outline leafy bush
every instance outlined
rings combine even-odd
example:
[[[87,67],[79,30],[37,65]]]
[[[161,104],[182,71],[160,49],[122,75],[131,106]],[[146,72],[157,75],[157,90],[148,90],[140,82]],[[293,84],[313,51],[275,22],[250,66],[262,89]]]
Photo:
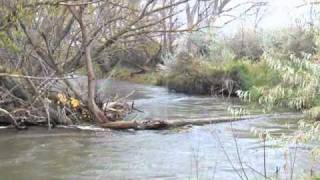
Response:
[[[310,60],[310,56],[306,56],[303,58],[298,58],[292,55],[290,58],[286,58],[286,55],[277,53],[279,54],[271,53],[273,54],[268,54],[264,57],[267,67],[267,68],[271,70],[273,75],[277,75],[278,77],[263,76],[263,80],[266,78],[270,80],[264,83],[260,80],[257,79],[253,81],[254,85],[249,91],[245,92],[238,92],[238,95],[242,98],[246,100],[254,101],[258,101],[260,104],[264,104],[268,107],[280,106],[299,110],[308,109],[316,105],[319,98],[319,76],[317,72],[319,72],[320,68],[318,64],[313,64]]]
[[[172,64],[168,73],[165,77],[162,83],[167,86],[170,90],[174,90],[178,92],[182,92],[190,94],[206,94],[208,90],[205,87],[208,82],[203,75],[205,74],[201,71],[201,65],[200,61],[196,60],[192,60],[187,54],[181,55],[183,54],[179,54],[179,60],[175,62],[177,63]]]
[[[166,85],[169,89],[177,92],[181,92],[191,94],[212,94],[235,95],[236,90],[243,89],[248,89],[251,85],[251,80],[248,74],[247,63],[243,61],[233,61],[229,63],[217,63],[205,60],[202,58],[194,58],[185,54],[184,56],[182,55],[177,56],[176,63],[172,64],[167,74],[162,81],[162,85]]]
[[[320,121],[320,106],[316,106],[314,107],[313,107],[310,109],[306,111],[305,112],[306,116],[307,114],[308,119],[310,119]]]

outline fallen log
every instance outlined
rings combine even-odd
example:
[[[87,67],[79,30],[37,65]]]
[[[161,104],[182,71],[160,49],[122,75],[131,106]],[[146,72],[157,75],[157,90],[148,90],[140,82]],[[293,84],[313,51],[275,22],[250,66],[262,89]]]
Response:
[[[213,124],[231,122],[245,120],[273,118],[302,118],[304,114],[298,113],[283,113],[279,114],[270,114],[254,115],[250,115],[238,117],[234,117],[230,116],[226,117],[201,118],[188,119],[168,120],[145,120],[137,121],[139,120],[131,121],[118,121],[101,124],[101,127],[106,128],[118,130],[132,129],[139,130],[160,130],[173,128],[180,127],[188,125],[200,125]]]
[[[101,127],[106,128],[120,130],[130,129],[141,130],[150,130],[165,129],[169,127],[169,125],[168,121],[154,120],[145,120],[141,121],[118,121],[101,124]]]
[[[139,120],[129,121],[118,121],[101,124],[101,127],[106,128],[120,130],[128,129],[143,130],[159,130],[173,128],[189,125],[198,125],[213,124],[226,122],[230,122],[244,120],[254,119],[259,118],[263,118],[271,116],[271,115],[253,115],[249,116],[243,116],[239,118],[231,117],[225,117],[203,118],[190,119],[172,120],[145,120],[137,121]]]

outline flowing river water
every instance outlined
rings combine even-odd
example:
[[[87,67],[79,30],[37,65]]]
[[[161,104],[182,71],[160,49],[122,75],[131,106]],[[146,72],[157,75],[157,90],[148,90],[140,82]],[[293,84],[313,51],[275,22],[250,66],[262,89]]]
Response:
[[[11,129],[0,129],[0,180],[30,179],[34,180],[53,179],[136,179],[236,179],[245,179],[244,170],[249,179],[263,179],[264,167],[264,148],[266,152],[266,168],[268,176],[290,179],[290,164],[295,157],[294,179],[298,178],[299,173],[308,173],[311,169],[316,170],[317,166],[309,156],[309,146],[288,147],[268,143],[265,147],[259,138],[252,133],[251,128],[261,128],[266,129],[275,135],[294,132],[299,115],[292,113],[280,114],[282,115],[267,116],[255,119],[210,125],[186,127],[175,129],[159,131],[113,131],[96,128],[84,128],[80,129],[57,128],[49,131],[45,128],[35,127],[27,131],[18,131]],[[130,98],[135,101],[135,106],[144,112],[131,115],[127,118],[144,119],[172,119],[195,118],[216,117],[230,115],[227,109],[231,106],[241,106],[246,107],[237,100],[215,97],[191,96],[168,92],[166,88],[133,84],[125,82],[113,81],[99,81],[100,91],[109,94],[116,92],[120,95],[125,95],[135,90],[134,95]],[[249,112],[262,112],[258,108],[247,107]],[[297,155],[293,157],[295,149]]]

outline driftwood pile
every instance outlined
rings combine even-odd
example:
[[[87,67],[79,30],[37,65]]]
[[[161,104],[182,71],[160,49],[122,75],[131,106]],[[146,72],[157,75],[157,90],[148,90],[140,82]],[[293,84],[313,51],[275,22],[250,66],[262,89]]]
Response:
[[[28,91],[24,91],[23,86],[24,81],[16,80],[15,78],[5,77],[0,77],[0,125],[12,125],[18,129],[25,129],[29,126],[47,126],[50,128],[56,125],[66,125],[79,124],[86,122],[94,123],[93,117],[86,106],[78,99],[73,95],[68,92],[62,91],[51,91],[42,101],[36,100],[36,96],[28,94]],[[99,108],[101,109],[110,122],[116,122],[122,120],[135,109],[133,102],[129,103],[127,100],[128,96],[120,98],[118,96],[104,100],[100,100]]]
[[[127,98],[133,94],[135,92],[133,92],[128,95],[124,97],[120,98],[117,95],[113,98],[108,98],[106,102],[102,103],[102,107],[101,108],[108,120],[112,122],[119,121],[125,119],[126,116],[131,113],[135,110],[134,106],[134,102],[130,103],[127,100]]]

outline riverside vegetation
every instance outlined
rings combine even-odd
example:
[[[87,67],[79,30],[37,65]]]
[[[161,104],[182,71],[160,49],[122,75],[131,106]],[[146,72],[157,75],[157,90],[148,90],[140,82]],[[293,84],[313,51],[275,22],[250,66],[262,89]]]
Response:
[[[210,32],[196,33],[192,34],[189,38],[197,40],[194,48],[206,47],[206,54],[199,53],[199,49],[193,54],[183,51],[179,53],[165,56],[164,61],[167,65],[166,69],[156,73],[157,76],[151,81],[145,81],[142,83],[149,83],[164,86],[172,91],[190,94],[232,96],[237,97],[247,102],[259,104],[263,106],[266,111],[280,107],[293,111],[304,112],[305,118],[299,122],[299,132],[290,136],[284,136],[279,138],[288,143],[301,144],[308,142],[319,143],[320,113],[320,90],[319,35],[318,29],[300,29],[296,27],[289,28],[275,31],[276,33],[256,32],[249,30],[242,32],[244,37],[241,41],[239,33],[227,40],[214,35],[202,42],[204,36],[211,34]],[[319,157],[320,149],[316,147],[311,151],[316,160]],[[258,134],[267,134],[268,139],[275,139],[266,132],[261,129],[258,133],[254,130]],[[149,75],[145,74],[141,77]]]
[[[12,125],[19,130],[34,125],[46,126],[50,129],[56,125],[67,125],[88,123],[115,129],[163,129],[171,124],[165,121],[123,121],[127,114],[137,110],[132,102],[127,100],[131,93],[124,97],[105,97],[103,93],[97,94],[97,78],[110,78],[163,86],[167,87],[170,91],[189,94],[210,95],[237,97],[250,103],[257,103],[264,106],[266,110],[278,107],[305,113],[306,119],[300,122],[299,132],[286,139],[297,143],[309,141],[319,143],[320,97],[320,31],[316,25],[293,26],[270,32],[262,31],[257,28],[243,27],[232,35],[225,35],[210,26],[215,20],[243,4],[236,4],[233,8],[228,7],[229,0],[214,0],[209,5],[204,1],[197,1],[193,4],[187,0],[157,1],[76,1],[68,0],[46,1],[34,0],[10,1],[2,0],[0,7],[0,121],[1,125]],[[243,12],[248,13],[256,7],[264,7],[265,2],[247,2]],[[86,76],[86,85],[81,85],[74,74]],[[316,147],[312,152],[317,156],[320,152]],[[185,125],[191,122],[175,121],[179,124]],[[186,17],[176,21],[182,14]],[[181,28],[181,24],[186,24],[187,28]],[[213,123],[209,118],[205,123]]]

